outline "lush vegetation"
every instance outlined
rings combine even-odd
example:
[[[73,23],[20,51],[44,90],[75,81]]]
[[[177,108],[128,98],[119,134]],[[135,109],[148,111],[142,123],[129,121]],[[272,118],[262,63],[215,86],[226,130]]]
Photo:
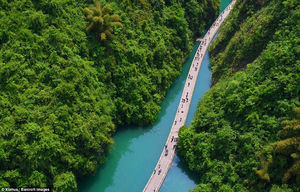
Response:
[[[201,33],[210,21],[214,20],[218,11],[219,0],[181,0],[177,1],[145,0],[115,0],[108,3],[103,0],[99,2],[67,0],[0,0],[0,187],[9,186],[53,186],[55,191],[63,192],[77,191],[77,178],[94,172],[98,164],[104,162],[107,151],[107,146],[113,142],[111,138],[117,126],[131,124],[143,125],[152,123],[155,119],[159,106],[172,82],[179,73],[184,59],[191,47],[192,35]],[[197,4],[197,13],[203,13],[193,20],[191,9],[186,10],[189,4]]]
[[[299,120],[300,64],[299,58],[300,52],[299,45],[300,41],[299,34],[300,9],[298,0],[251,0],[247,1],[237,0],[236,5],[230,14],[228,19],[221,28],[218,36],[210,48],[211,54],[211,66],[213,74],[213,85],[211,89],[198,104],[198,109],[191,126],[181,129],[178,150],[186,161],[190,169],[196,172],[199,176],[199,184],[193,191],[277,191],[300,191],[299,152]]]
[[[293,118],[292,120],[288,120],[282,121],[283,129],[278,132],[278,133],[283,139],[271,145],[267,150],[263,151],[263,155],[265,155],[261,157],[261,169],[256,171],[262,180],[269,182],[275,180],[278,182],[282,181],[283,183],[287,183],[291,179],[297,178],[296,179],[298,183],[300,179],[300,117],[300,107],[295,107],[292,114]]]
[[[99,0],[94,2],[95,5],[96,6],[90,9],[87,6],[84,10],[85,14],[87,15],[87,19],[88,19],[90,23],[87,28],[87,31],[91,31],[95,32],[97,38],[98,37],[101,41],[105,40],[110,36],[112,35],[113,30],[113,26],[122,26],[120,16],[116,14],[112,14],[111,16],[110,12],[112,11],[111,4],[108,3],[101,7]]]

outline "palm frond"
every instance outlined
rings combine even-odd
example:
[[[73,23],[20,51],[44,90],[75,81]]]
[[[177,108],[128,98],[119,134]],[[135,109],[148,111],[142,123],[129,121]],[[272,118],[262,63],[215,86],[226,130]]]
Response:
[[[112,31],[114,31],[110,28],[106,29],[104,32],[107,36],[111,36],[112,35]]]
[[[119,15],[115,14],[114,14],[110,16],[111,21],[121,21],[121,19]]]
[[[92,21],[93,21],[93,16],[91,15],[87,15],[87,20]]]
[[[111,4],[109,3],[105,5],[104,5],[102,9],[103,14],[107,14],[111,12],[112,11]]]
[[[96,10],[97,9],[101,9],[100,2],[99,0],[95,0],[94,2]]]
[[[94,24],[95,23],[91,22],[86,29],[87,32],[91,31],[93,29],[94,25]]]
[[[299,175],[300,173],[300,160],[299,160],[295,162],[294,162],[292,166],[286,171],[282,179],[282,182],[285,183],[294,175]]]
[[[111,26],[118,26],[122,27],[123,26],[121,22],[111,22]]]
[[[110,16],[111,15],[107,14],[103,16],[103,18],[106,24],[109,23],[110,23]]]
[[[93,11],[90,9],[86,7],[85,9],[84,7],[84,13],[87,15],[93,15]]]

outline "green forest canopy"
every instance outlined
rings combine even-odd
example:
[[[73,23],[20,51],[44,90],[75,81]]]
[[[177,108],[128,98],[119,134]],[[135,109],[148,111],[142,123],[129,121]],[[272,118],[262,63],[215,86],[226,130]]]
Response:
[[[192,38],[197,37],[216,18],[219,8],[219,0],[150,0],[116,0],[110,1],[108,15],[103,15],[106,19],[103,26],[99,25],[96,30],[101,30],[100,38],[94,30],[85,30],[91,23],[89,12],[94,5],[94,1],[56,0],[0,0],[0,166],[0,187],[16,186],[21,187],[31,186],[54,187],[54,191],[65,192],[76,191],[78,178],[94,172],[99,163],[104,163],[109,143],[113,143],[112,138],[117,126],[133,124],[140,125],[149,124],[154,121],[167,90],[180,72],[185,57],[191,48]],[[101,0],[99,5],[103,8],[108,5],[106,1]],[[111,25],[106,21],[123,23]],[[197,13],[198,17],[192,17],[192,13]]]
[[[285,126],[299,126],[299,119],[295,120],[292,114],[293,109],[299,112],[300,71],[299,58],[300,52],[299,45],[300,41],[299,32],[300,12],[299,1],[293,0],[251,0],[247,1],[237,0],[236,4],[225,23],[221,26],[218,36],[210,48],[213,85],[211,90],[207,92],[199,103],[195,117],[190,127],[185,127],[180,130],[178,150],[180,154],[186,161],[189,168],[199,176],[199,183],[193,191],[218,191],[222,192],[261,191],[277,192],[282,191],[300,191],[299,158],[300,141],[298,128],[294,128],[293,137],[283,134],[281,128],[289,129]]]

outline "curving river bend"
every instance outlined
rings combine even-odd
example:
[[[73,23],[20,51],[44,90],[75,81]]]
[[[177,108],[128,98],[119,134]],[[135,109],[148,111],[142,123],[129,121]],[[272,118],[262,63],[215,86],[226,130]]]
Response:
[[[161,110],[158,115],[156,122],[152,126],[146,127],[127,127],[119,128],[117,133],[114,137],[114,143],[111,147],[111,151],[107,158],[107,162],[97,171],[95,175],[87,177],[79,183],[79,192],[137,192],[142,191],[150,176],[155,166],[168,135],[174,119],[187,74],[191,64],[194,55],[199,44],[200,43],[196,42],[191,53],[184,64],[180,75],[170,88],[161,106]],[[182,160],[175,156],[173,163],[160,190],[162,192],[184,192],[195,187],[197,179],[187,168]],[[198,102],[205,92],[209,90],[211,82],[211,72],[209,69],[209,53],[207,52],[205,56],[200,70],[186,123],[186,126],[190,124],[196,111]],[[232,1],[230,0],[221,0],[221,11]]]

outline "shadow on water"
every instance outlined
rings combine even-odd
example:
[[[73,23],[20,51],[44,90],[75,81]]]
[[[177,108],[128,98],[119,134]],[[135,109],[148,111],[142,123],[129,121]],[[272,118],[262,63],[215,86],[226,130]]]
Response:
[[[179,158],[176,154],[176,158],[175,156],[174,158],[176,162],[178,158],[178,161],[177,166],[181,169],[183,173],[187,175],[191,180],[195,181],[199,181],[199,176],[194,172],[190,171],[187,165],[187,164],[183,158]]]
[[[79,191],[83,191],[81,192],[93,190],[93,186],[100,181],[106,180],[105,181],[105,182],[102,186],[103,191],[104,190],[108,187],[112,185],[113,185],[113,177],[110,177],[106,175],[100,174],[103,172],[107,172],[108,168],[110,173],[111,172],[115,172],[117,168],[118,163],[121,159],[123,154],[126,153],[131,153],[133,152],[129,147],[133,139],[143,134],[143,132],[140,127],[124,127],[124,130],[123,128],[118,131],[118,135],[114,136],[114,141],[117,141],[112,145],[110,146],[109,153],[110,157],[108,157],[106,162],[100,167],[98,169],[94,175],[88,176],[80,181]],[[124,135],[128,135],[129,131],[131,136],[127,137],[119,137],[119,134]],[[136,130],[132,133],[131,130]],[[120,146],[119,143],[123,143]],[[118,148],[118,150],[115,149]],[[149,129],[151,128],[146,128]]]

